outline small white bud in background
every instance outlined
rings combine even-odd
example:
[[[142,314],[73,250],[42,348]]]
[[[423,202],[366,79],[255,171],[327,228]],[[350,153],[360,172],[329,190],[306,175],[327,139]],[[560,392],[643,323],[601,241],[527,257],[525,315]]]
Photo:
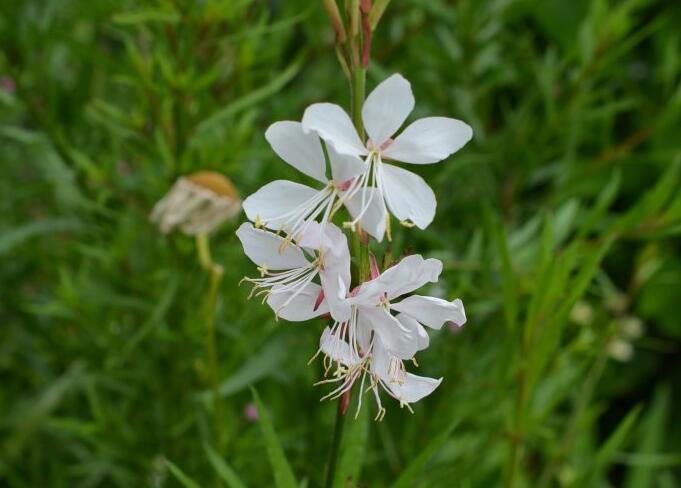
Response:
[[[608,345],[607,351],[609,356],[613,359],[622,362],[627,362],[631,360],[634,354],[634,349],[632,345],[627,341],[623,339],[617,338],[611,341]]]
[[[619,326],[622,336],[630,340],[634,340],[638,339],[643,335],[644,331],[644,325],[641,319],[637,317],[633,316],[626,316],[621,318],[619,322]]]
[[[219,173],[210,171],[199,171],[179,178],[168,193],[155,205],[150,216],[150,220],[157,225],[164,234],[178,228],[184,233],[191,236],[208,233],[212,231],[225,221],[238,215],[241,209],[241,201],[235,188],[231,181]]]
[[[604,304],[607,309],[617,314],[621,314],[626,310],[628,302],[626,295],[622,293],[617,292],[613,292],[605,297]]]
[[[594,314],[593,309],[588,303],[582,301],[578,301],[572,308],[570,312],[570,317],[571,321],[579,325],[585,326],[590,325],[593,321]]]

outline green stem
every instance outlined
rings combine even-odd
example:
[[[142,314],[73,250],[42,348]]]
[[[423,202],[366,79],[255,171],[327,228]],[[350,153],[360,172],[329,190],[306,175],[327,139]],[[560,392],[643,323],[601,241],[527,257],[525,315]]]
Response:
[[[333,488],[338,456],[340,452],[340,447],[342,439],[345,421],[345,415],[343,411],[343,406],[342,399],[339,399],[331,448],[328,465],[324,487],[327,488]]]
[[[223,425],[222,406],[219,396],[219,364],[216,345],[215,322],[215,315],[217,303],[217,296],[223,273],[222,266],[212,261],[208,236],[200,233],[196,238],[196,242],[199,261],[203,269],[209,273],[209,286],[205,301],[204,318],[206,338],[206,351],[212,395],[214,426],[216,433],[218,452],[224,447],[225,439]]]
[[[352,105],[351,110],[353,123],[362,141],[365,139],[365,133],[362,118],[362,107],[365,99],[366,81],[366,69],[359,67],[354,67],[352,72],[351,83],[351,101]]]

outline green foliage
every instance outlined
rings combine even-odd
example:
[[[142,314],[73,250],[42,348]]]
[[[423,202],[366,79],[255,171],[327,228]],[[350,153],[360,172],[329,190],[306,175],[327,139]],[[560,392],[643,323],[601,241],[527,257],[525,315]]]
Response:
[[[148,221],[149,212],[180,175],[206,168],[226,174],[244,197],[273,179],[304,180],[272,153],[262,134],[274,120],[299,120],[307,104],[326,100],[349,107],[349,88],[333,51],[333,34],[321,1],[181,0],[99,2],[27,0],[3,3],[0,9],[0,227],[0,482],[2,486],[281,486],[322,486],[337,406],[320,400],[321,362],[306,363],[316,350],[323,323],[281,324],[238,281],[255,272],[234,238],[235,221],[211,236],[213,259],[224,267],[216,316],[219,373],[218,404],[212,393],[203,316],[209,278],[198,262],[193,240],[178,233],[162,235]],[[352,417],[359,392],[354,391],[334,486],[507,486],[677,486],[681,481],[681,419],[678,406],[681,280],[681,42],[679,5],[661,0],[525,1],[375,0],[371,20],[381,19],[373,40],[367,90],[392,72],[401,72],[411,81],[417,102],[410,120],[426,115],[454,116],[474,126],[474,140],[445,163],[414,168],[433,188],[439,201],[435,222],[422,233],[393,224],[393,243],[373,245],[374,251],[417,252],[444,260],[443,281],[426,292],[464,300],[469,322],[462,330],[431,331],[431,348],[418,356],[420,374],[445,378],[435,393],[415,406],[413,415],[386,397],[387,417],[378,424],[369,394],[356,421]],[[243,415],[255,397],[259,420]],[[247,390],[256,385],[264,401]],[[214,431],[217,417],[224,439]]]

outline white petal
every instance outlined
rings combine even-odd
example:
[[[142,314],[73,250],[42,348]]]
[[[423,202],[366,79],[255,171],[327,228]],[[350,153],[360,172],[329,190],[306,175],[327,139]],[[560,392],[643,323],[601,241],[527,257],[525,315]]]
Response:
[[[277,235],[267,231],[255,228],[249,223],[243,223],[236,232],[237,237],[239,238],[243,246],[245,254],[258,266],[264,266],[268,269],[273,270],[287,270],[307,266],[309,263],[302,251],[298,246],[290,243],[285,243],[283,238]]]
[[[320,339],[320,348],[323,353],[331,359],[347,366],[355,365],[359,363],[359,359],[348,343],[340,339],[336,335],[332,334],[330,328],[326,326]]]
[[[414,295],[404,299],[398,303],[391,304],[391,309],[402,312],[410,316],[422,324],[435,329],[440,329],[444,323],[450,321],[459,326],[465,325],[466,319],[465,312],[462,301],[458,299],[450,302],[439,298],[424,296]]]
[[[305,174],[326,184],[326,164],[319,137],[315,134],[304,132],[300,122],[288,121],[282,121],[271,124],[265,133],[265,137],[279,157],[289,164]]]
[[[283,306],[291,297],[295,292],[291,291],[276,293],[277,287],[273,288],[271,294],[267,297],[267,302],[279,317],[289,321],[305,321],[329,312],[326,301],[323,301],[318,308],[314,310],[315,305],[321,291],[321,287],[315,283],[310,283],[301,291],[285,306]]]
[[[413,109],[415,103],[410,84],[406,79],[399,74],[394,74],[378,85],[368,96],[363,106],[362,117],[366,130],[375,148],[379,147],[400,128]]]
[[[379,242],[383,239],[386,227],[387,218],[387,214],[385,206],[379,191],[375,188],[370,187],[358,191],[350,200],[345,201],[345,205],[354,220],[361,211],[363,198],[365,202],[370,202],[369,206],[362,217],[359,222],[362,228]]]
[[[426,349],[429,345],[429,337],[425,329],[419,322],[408,315],[403,313],[401,313],[396,316],[396,318],[402,325],[402,326],[411,331],[416,339],[417,346],[417,350],[422,350]]]
[[[343,322],[350,319],[351,307],[346,298],[351,284],[350,255],[346,237],[339,228],[332,224],[328,224],[325,229],[328,245],[324,254],[324,265],[320,271],[320,278],[326,301],[332,316],[335,320]]]
[[[338,105],[327,103],[318,103],[310,106],[305,110],[302,122],[303,128],[306,132],[314,131],[328,143],[332,144],[335,149],[338,153],[355,156],[359,156],[368,153],[365,147],[360,139],[352,122],[346,112]]]
[[[413,403],[418,401],[432,393],[442,382],[442,378],[437,379],[415,375],[411,373],[406,373],[401,383],[391,383],[389,386],[395,398],[405,403]]]
[[[367,168],[365,161],[356,156],[341,154],[335,151],[329,143],[327,146],[327,150],[329,157],[332,175],[332,178],[335,182],[340,183],[344,182],[365,172]]]
[[[340,273],[328,269],[324,269],[319,272],[325,300],[331,315],[334,320],[342,322],[349,320],[351,315],[351,306],[346,297],[350,282],[343,279]]]
[[[403,327],[399,321],[382,308],[373,306],[375,307],[360,307],[358,319],[363,325],[371,328],[378,337],[383,345],[390,354],[400,359],[411,359],[418,350],[418,341],[414,331],[406,327]]]
[[[433,191],[421,177],[411,172],[393,165],[382,163],[380,173],[381,182],[386,203],[392,214],[401,221],[409,220],[421,229],[425,229],[432,221],[434,217],[437,203]]]
[[[397,399],[405,403],[413,403],[419,400],[433,392],[441,382],[443,378],[437,379],[419,376],[402,371],[401,368],[396,367],[396,361],[378,340],[375,344],[372,359],[372,373],[376,375],[383,381],[383,385],[389,390],[388,392]]]
[[[389,300],[415,290],[429,282],[436,283],[442,270],[442,262],[434,258],[424,259],[419,255],[411,255],[404,258],[397,264],[384,271],[379,277],[363,284],[358,294],[352,301],[359,304],[368,303],[385,293]]]
[[[386,157],[407,163],[420,164],[427,164],[439,162],[460,149],[472,138],[472,128],[463,122],[456,119],[444,117],[427,117],[416,121],[409,125],[382,154]]]
[[[249,220],[254,221],[260,219],[270,228],[278,230],[286,220],[277,219],[314,197],[319,191],[298,183],[285,180],[276,180],[262,187],[256,192],[248,197],[243,203],[243,208]]]

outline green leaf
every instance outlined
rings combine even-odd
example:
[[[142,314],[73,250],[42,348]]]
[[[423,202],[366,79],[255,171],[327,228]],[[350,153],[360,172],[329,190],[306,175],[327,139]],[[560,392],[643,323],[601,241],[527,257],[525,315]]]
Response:
[[[297,488],[298,484],[284,452],[271,420],[256,390],[252,388],[252,395],[257,407],[259,421],[258,422],[265,440],[267,454],[274,474],[275,484],[278,488]]]
[[[402,473],[398,479],[392,486],[392,488],[410,488],[414,486],[416,479],[426,465],[437,451],[441,449],[460,421],[458,418],[453,421],[420,452]]]
[[[502,288],[504,307],[504,311],[507,327],[512,330],[515,328],[518,311],[518,303],[516,291],[516,282],[509,251],[508,243],[504,229],[498,221],[489,207],[485,205],[483,214],[487,229],[497,247],[501,261],[502,283]]]
[[[356,418],[346,419],[346,429],[343,442],[343,446],[334,481],[334,486],[340,487],[353,486],[358,485],[366,453],[369,436],[369,409],[365,406],[359,412]]]
[[[221,479],[231,488],[247,488],[236,473],[226,461],[213,449],[208,445],[204,445],[204,449],[211,464]]]
[[[186,488],[200,488],[200,485],[183,472],[179,467],[170,461],[166,459],[165,461],[172,475]]]
[[[642,407],[638,405],[633,408],[630,411],[598,451],[595,460],[595,464],[598,468],[602,469],[612,462],[616,452],[622,447],[637,420]]]
[[[8,230],[4,231],[0,237],[0,256],[9,253],[16,247],[24,243],[28,240],[34,237],[45,234],[51,234],[57,232],[72,231],[76,231],[82,227],[77,220],[62,218],[56,219],[48,219],[30,223]]]
[[[298,73],[302,66],[303,62],[303,57],[301,56],[286,69],[275,78],[265,85],[233,101],[226,106],[218,110],[209,116],[198,125],[194,134],[189,143],[194,142],[194,138],[199,137],[206,133],[219,128],[229,119],[241,111],[245,110],[278,92],[284,86]]]
[[[286,358],[288,353],[286,347],[286,343],[282,341],[282,336],[276,336],[271,340],[256,354],[252,356],[234,373],[225,381],[220,384],[218,391],[221,397],[226,397],[243,390],[261,379],[266,377],[279,370],[282,363]],[[205,392],[201,394],[203,400],[208,400],[211,396],[213,392]]]
[[[657,387],[652,404],[642,425],[642,438],[637,446],[636,456],[640,459],[658,455],[663,448],[666,435],[671,399],[670,391],[667,386]],[[625,485],[628,488],[655,486],[653,481],[656,469],[660,465],[642,463],[634,466],[628,473]],[[677,462],[679,461],[677,454]]]
[[[167,11],[156,9],[140,9],[142,10],[133,11],[114,15],[112,19],[114,23],[121,25],[133,25],[151,23],[172,23],[172,24],[180,22],[181,18],[179,13],[172,11]]]

